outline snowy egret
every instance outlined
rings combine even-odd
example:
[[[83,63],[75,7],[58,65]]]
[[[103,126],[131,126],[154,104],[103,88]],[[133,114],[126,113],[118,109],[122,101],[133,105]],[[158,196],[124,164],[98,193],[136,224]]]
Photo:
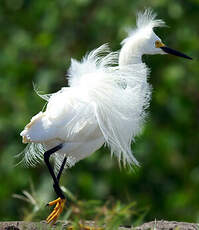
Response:
[[[191,58],[164,45],[159,37],[153,32],[153,28],[165,25],[163,21],[155,19],[155,15],[149,9],[143,13],[139,13],[137,19],[137,28],[131,31],[129,35],[122,43],[123,45],[120,52],[110,52],[107,45],[103,45],[87,55],[79,62],[73,59],[71,61],[71,66],[68,72],[69,87],[65,87],[53,94],[49,95],[40,95],[49,102],[48,103],[45,111],[40,112],[32,118],[29,124],[27,124],[21,134],[24,143],[29,143],[24,152],[25,154],[24,158],[27,163],[33,165],[43,158],[53,179],[53,187],[59,198],[49,203],[50,206],[56,205],[53,211],[47,218],[48,223],[56,221],[62,211],[66,201],[65,197],[59,185],[59,180],[64,168],[71,167],[80,160],[90,155],[106,143],[110,147],[111,153],[116,155],[121,162],[125,165],[138,165],[137,161],[133,155],[131,149],[131,143],[136,135],[140,133],[145,119],[146,109],[149,105],[151,92],[151,88],[147,80],[148,70],[146,66],[142,61],[142,54],[162,54],[169,53],[186,58],[191,59]],[[52,167],[49,161],[50,156],[54,157],[55,163],[55,171]]]

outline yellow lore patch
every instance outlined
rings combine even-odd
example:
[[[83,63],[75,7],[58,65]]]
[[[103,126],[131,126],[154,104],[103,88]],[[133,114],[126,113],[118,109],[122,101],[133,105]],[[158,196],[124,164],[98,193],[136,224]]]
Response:
[[[166,45],[158,40],[155,42],[155,47],[158,48],[164,47]]]

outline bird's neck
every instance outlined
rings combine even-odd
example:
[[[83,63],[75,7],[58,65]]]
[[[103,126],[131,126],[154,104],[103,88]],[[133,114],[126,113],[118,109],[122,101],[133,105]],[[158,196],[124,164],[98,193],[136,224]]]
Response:
[[[119,58],[119,64],[120,66],[134,64],[142,63],[142,57],[143,53],[142,46],[140,46],[136,44],[133,42],[126,42],[122,47],[120,51]]]

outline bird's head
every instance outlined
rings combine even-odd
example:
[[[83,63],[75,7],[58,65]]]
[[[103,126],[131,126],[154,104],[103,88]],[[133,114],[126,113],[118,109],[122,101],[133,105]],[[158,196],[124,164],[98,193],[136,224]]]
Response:
[[[126,46],[127,50],[132,50],[132,52],[136,57],[136,55],[149,54],[170,54],[178,56],[189,59],[193,59],[188,56],[180,52],[170,48],[165,45],[162,41],[155,33],[153,30],[156,27],[160,27],[165,26],[165,24],[163,20],[156,19],[156,14],[153,13],[152,10],[148,9],[142,13],[138,13],[137,18],[136,24],[137,26],[134,30],[130,30],[129,32],[129,36],[125,39],[122,42],[123,46]]]

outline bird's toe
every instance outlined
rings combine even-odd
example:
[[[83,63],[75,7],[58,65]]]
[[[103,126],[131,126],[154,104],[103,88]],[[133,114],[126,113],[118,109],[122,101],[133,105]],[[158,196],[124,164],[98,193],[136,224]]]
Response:
[[[50,206],[56,205],[52,212],[51,213],[47,218],[46,220],[48,224],[49,223],[54,224],[62,212],[66,202],[66,199],[65,198],[63,199],[59,197],[59,198],[53,201],[48,203],[47,205]]]

